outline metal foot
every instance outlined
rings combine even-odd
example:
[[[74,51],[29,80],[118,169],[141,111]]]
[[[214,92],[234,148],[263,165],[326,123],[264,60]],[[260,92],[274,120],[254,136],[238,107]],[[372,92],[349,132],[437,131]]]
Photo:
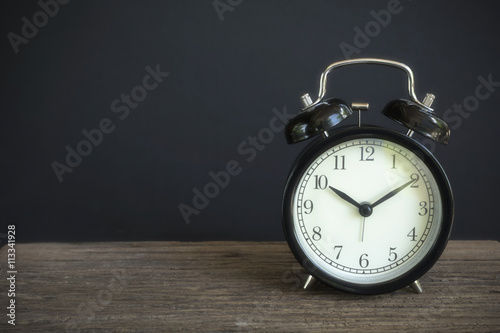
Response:
[[[415,281],[409,285],[415,292],[415,293],[419,294],[423,293],[423,290],[422,290],[420,282],[417,280]]]
[[[316,281],[316,279],[311,275],[309,275],[305,283],[304,284],[303,289],[305,290],[313,285]]]

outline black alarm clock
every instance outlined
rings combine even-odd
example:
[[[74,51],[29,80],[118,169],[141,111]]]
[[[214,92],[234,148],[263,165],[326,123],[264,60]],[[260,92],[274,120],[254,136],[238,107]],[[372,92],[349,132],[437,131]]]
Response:
[[[284,232],[291,251],[309,275],[303,288],[307,288],[314,279],[344,291],[359,294],[381,294],[410,286],[418,293],[423,292],[418,279],[432,267],[445,249],[453,223],[454,209],[452,190],[444,170],[430,151],[412,137],[415,132],[443,144],[448,144],[450,133],[447,123],[434,114],[431,106],[434,96],[428,93],[422,103],[415,97],[413,72],[403,63],[384,59],[363,58],[334,62],[321,75],[319,97],[314,103],[308,94],[301,97],[305,108],[286,125],[285,132],[287,142],[291,144],[310,139],[314,139],[302,152],[293,165],[285,187],[282,208]],[[384,115],[410,129],[405,133],[361,123],[361,112],[368,110],[369,104],[355,103],[349,104],[338,98],[324,99],[327,74],[335,68],[356,64],[374,64],[394,67],[404,70],[408,77],[408,89],[410,100],[403,99],[390,102],[382,111]],[[342,121],[356,112],[359,116],[358,126],[336,127]]]

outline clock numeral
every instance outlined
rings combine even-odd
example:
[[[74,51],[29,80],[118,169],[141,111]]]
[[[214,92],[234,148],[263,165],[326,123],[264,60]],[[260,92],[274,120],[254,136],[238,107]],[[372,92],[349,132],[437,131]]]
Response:
[[[397,255],[396,252],[394,252],[396,249],[396,247],[392,248],[393,247],[390,247],[389,256],[388,260],[392,262],[396,260],[397,259]]]
[[[411,178],[413,181],[413,182],[410,187],[413,188],[417,188],[420,186],[415,184],[419,181],[420,177],[417,173],[413,173],[411,176]]]
[[[365,253],[361,255],[359,260],[359,264],[361,268],[365,268],[368,267],[369,263],[368,258],[367,260],[368,254]]]
[[[314,241],[318,241],[321,240],[321,236],[320,231],[321,233],[321,228],[319,226],[315,226],[313,229],[313,233],[312,238]]]
[[[312,212],[313,208],[313,202],[310,200],[305,200],[303,206],[305,215],[306,214],[310,214]]]
[[[345,167],[345,155],[341,155],[340,157],[340,161],[339,162],[339,157],[340,156],[336,155],[334,157],[334,163],[335,165],[334,170],[346,170]]]
[[[392,168],[390,169],[396,169],[396,155],[394,154],[391,156],[393,157],[392,162]]]
[[[338,252],[336,258],[338,260],[342,251],[343,247],[344,246],[334,246],[334,251],[338,250]]]
[[[315,189],[325,189],[328,185],[328,180],[326,176],[324,175],[319,175],[321,176],[315,175]]]
[[[411,241],[416,241],[417,236],[415,231],[415,227],[406,235],[411,238]]]
[[[374,147],[368,146],[370,147],[360,147],[361,151],[361,157],[360,161],[374,161],[374,158],[370,157],[374,154],[375,150]],[[365,157],[364,155],[366,152],[367,156]]]
[[[425,216],[428,212],[427,203],[426,201],[422,201],[418,204],[420,205],[420,210],[419,215],[421,216]]]

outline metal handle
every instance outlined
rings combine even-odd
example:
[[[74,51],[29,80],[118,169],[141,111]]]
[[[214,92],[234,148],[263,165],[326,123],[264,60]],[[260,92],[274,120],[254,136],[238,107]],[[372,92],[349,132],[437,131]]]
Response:
[[[418,100],[415,94],[414,87],[414,78],[412,70],[407,65],[403,63],[390,60],[373,58],[359,58],[357,59],[352,59],[340,61],[334,63],[328,66],[325,70],[321,75],[320,80],[320,87],[317,100],[313,104],[306,105],[306,109],[316,105],[321,102],[326,92],[326,88],[327,76],[333,69],[348,65],[361,64],[372,64],[388,66],[395,67],[405,71],[408,77],[408,90],[409,96],[411,100],[423,108],[431,112],[434,110]],[[303,101],[305,98],[306,95],[302,96]]]

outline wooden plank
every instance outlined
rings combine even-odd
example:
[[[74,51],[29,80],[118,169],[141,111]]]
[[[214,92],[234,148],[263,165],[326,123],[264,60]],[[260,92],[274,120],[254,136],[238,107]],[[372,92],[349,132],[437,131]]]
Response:
[[[451,241],[441,259],[421,280],[424,294],[413,294],[409,288],[388,294],[373,296],[350,295],[319,284],[307,291],[300,289],[305,276],[284,242],[211,242],[191,243],[169,242],[81,243],[67,244],[57,243],[16,244],[16,329],[25,332],[71,332],[80,330],[101,332],[154,332],[199,331],[208,332],[269,331],[304,332],[381,331],[400,332],[404,330],[417,331],[500,331],[500,243],[493,241]],[[7,247],[0,249],[1,280],[0,331],[4,332],[14,328],[7,323]]]

